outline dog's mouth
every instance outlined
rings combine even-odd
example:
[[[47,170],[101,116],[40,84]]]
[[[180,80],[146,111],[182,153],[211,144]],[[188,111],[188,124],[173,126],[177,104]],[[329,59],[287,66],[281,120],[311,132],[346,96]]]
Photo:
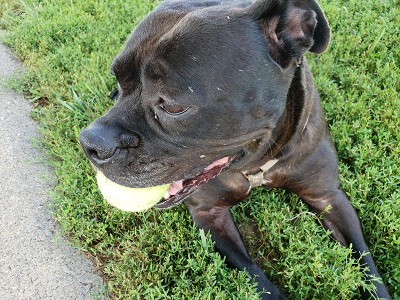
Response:
[[[155,205],[156,208],[164,209],[173,207],[183,202],[185,199],[199,188],[201,184],[205,183],[212,179],[216,177],[229,166],[236,157],[236,155],[224,157],[214,162],[208,166],[198,175],[194,177],[173,182],[169,187],[165,195],[160,202]]]

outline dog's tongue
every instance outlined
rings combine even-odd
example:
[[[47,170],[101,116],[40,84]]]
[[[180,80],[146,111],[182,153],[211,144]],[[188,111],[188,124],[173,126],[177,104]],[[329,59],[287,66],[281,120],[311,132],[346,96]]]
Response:
[[[227,164],[229,160],[229,159],[228,155],[227,157],[224,157],[216,161],[207,167],[206,166],[205,171],[208,171],[215,167],[219,167],[219,166]]]
[[[218,175],[221,170],[219,167],[224,165],[228,163],[229,161],[229,157],[223,157],[206,167],[203,172],[205,173],[209,173],[214,176]],[[179,193],[184,188],[184,184],[183,180],[179,180],[172,183],[169,187],[167,192],[169,196],[173,196]],[[207,176],[204,174],[199,176],[198,175],[197,179],[189,180],[186,184],[194,183],[197,181],[207,181],[207,179],[202,178]],[[214,175],[213,169],[216,168],[215,173]]]
[[[176,195],[179,191],[183,189],[183,180],[179,180],[172,183],[169,187],[167,193],[171,196]]]

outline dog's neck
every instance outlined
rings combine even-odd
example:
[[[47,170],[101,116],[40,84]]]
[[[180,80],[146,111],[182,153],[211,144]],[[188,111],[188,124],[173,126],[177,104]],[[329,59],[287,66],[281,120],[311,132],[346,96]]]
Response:
[[[264,151],[264,163],[272,159],[278,159],[284,155],[284,148],[297,134],[301,134],[305,127],[308,119],[311,112],[313,100],[311,87],[306,84],[312,82],[312,78],[307,78],[308,67],[304,57],[304,59],[299,60],[295,68],[294,73],[287,95],[284,112],[279,119],[277,125],[274,129],[267,148]]]
[[[311,75],[306,62],[303,58],[298,60],[292,81],[289,89],[285,108],[285,112],[281,117],[272,135],[271,141],[268,145],[268,149],[265,150],[265,158],[261,161],[265,162],[259,167],[252,170],[242,172],[250,182],[251,187],[259,186],[266,184],[263,175],[277,163],[285,154],[285,147],[292,139],[300,138],[306,127],[310,116],[313,104],[313,95],[314,91],[311,84],[312,78],[306,78]]]

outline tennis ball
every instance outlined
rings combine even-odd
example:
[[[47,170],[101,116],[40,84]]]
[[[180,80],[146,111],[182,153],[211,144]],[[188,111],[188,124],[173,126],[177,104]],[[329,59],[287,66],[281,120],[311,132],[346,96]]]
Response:
[[[113,206],[124,211],[137,212],[150,208],[159,202],[166,193],[170,184],[163,185],[146,188],[133,188],[120,185],[108,179],[102,172],[98,171],[96,176],[98,185],[103,197]]]

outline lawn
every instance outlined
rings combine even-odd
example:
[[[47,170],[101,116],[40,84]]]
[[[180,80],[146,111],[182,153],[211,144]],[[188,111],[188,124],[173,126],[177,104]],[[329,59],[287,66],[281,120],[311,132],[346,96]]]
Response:
[[[43,137],[42,143],[58,180],[54,192],[54,217],[61,225],[63,231],[79,249],[93,258],[94,263],[103,271],[107,287],[93,298],[136,299],[258,299],[254,287],[246,274],[226,267],[223,259],[214,251],[210,236],[196,229],[183,206],[165,211],[152,209],[142,213],[122,213],[104,202],[97,188],[93,172],[80,147],[77,138],[79,131],[114,104],[107,97],[117,82],[109,73],[109,66],[113,58],[122,48],[126,37],[145,14],[155,6],[157,1],[141,0],[117,1],[35,0],[0,0],[1,39],[13,48],[28,70],[21,81],[9,83],[26,93],[34,105],[32,116],[39,121]],[[332,26],[333,37],[330,47],[323,55],[307,54],[323,102],[325,113],[339,154],[342,185],[359,213],[367,241],[377,265],[394,299],[400,299],[400,117],[400,46],[400,4],[398,0],[333,1],[319,0]],[[359,263],[348,256],[350,251],[332,240],[319,224],[318,219],[296,196],[281,191],[256,189],[249,200],[234,208],[233,213],[251,254],[269,277],[292,299],[359,299],[358,288],[363,284]]]

